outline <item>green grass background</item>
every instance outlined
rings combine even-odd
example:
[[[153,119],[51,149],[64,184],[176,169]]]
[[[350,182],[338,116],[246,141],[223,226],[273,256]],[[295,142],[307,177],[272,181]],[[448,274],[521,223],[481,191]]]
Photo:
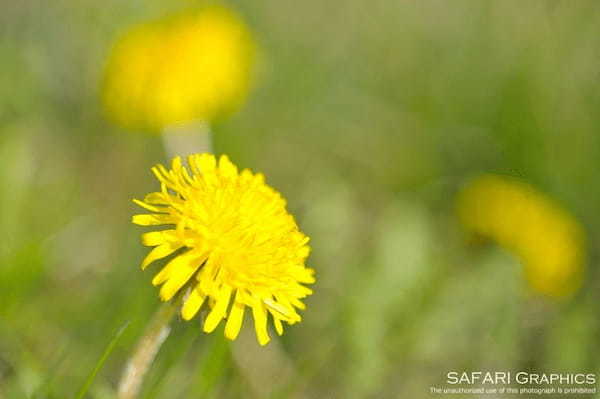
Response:
[[[267,181],[284,194],[313,248],[309,262],[319,278],[302,321],[264,350],[250,338],[229,345],[222,336],[222,326],[212,335],[203,334],[199,321],[176,322],[144,385],[142,398],[427,398],[430,386],[443,384],[448,370],[520,370],[597,372],[600,368],[600,315],[598,258],[600,226],[600,3],[596,1],[489,1],[233,0],[228,3],[244,16],[262,48],[259,77],[247,104],[240,112],[214,126],[215,153],[227,153],[238,165],[266,173]],[[129,222],[136,209],[130,200],[156,188],[149,167],[166,159],[160,138],[117,128],[104,119],[99,102],[99,84],[106,54],[116,36],[132,24],[200,4],[192,1],[114,0],[0,1],[0,398],[74,398],[115,333],[127,321],[131,322],[88,391],[87,398],[112,399],[125,361],[160,300],[150,281],[154,268],[142,273],[138,265],[146,250],[139,244],[140,229]],[[466,179],[480,172],[496,172],[521,177],[563,204],[584,225],[589,241],[589,264],[583,287],[571,300],[558,302],[536,297],[527,290],[518,259],[494,245],[472,247],[455,218],[453,196]],[[251,336],[251,322],[247,316],[243,331]]]

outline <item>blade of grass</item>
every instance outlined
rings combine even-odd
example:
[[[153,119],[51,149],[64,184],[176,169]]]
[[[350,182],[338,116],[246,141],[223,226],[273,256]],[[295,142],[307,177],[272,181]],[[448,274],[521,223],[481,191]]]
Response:
[[[153,382],[142,397],[145,399],[153,399],[159,395],[162,387],[167,379],[172,368],[180,361],[182,357],[188,353],[190,348],[200,337],[197,330],[193,328],[187,328],[185,333],[182,337],[172,341],[170,346],[165,347],[164,353],[166,355],[162,363],[162,367],[156,368],[153,373],[149,376],[148,380]]]
[[[85,382],[77,394],[76,399],[82,399],[87,392],[94,380],[97,374],[102,368],[106,360],[111,353],[120,338],[131,322],[127,321],[114,335],[99,359],[94,368],[87,378]]]
[[[51,396],[52,385],[53,385],[58,373],[59,368],[67,357],[68,353],[64,346],[59,352],[59,355],[57,359],[50,368],[48,374],[43,381],[36,390],[31,395],[31,399],[46,398]]]
[[[213,336],[211,344],[207,352],[202,357],[197,365],[195,383],[191,388],[191,392],[198,395],[200,397],[204,397],[208,395],[212,392],[219,380],[229,369],[231,360],[230,346],[228,341],[224,337],[218,336]]]

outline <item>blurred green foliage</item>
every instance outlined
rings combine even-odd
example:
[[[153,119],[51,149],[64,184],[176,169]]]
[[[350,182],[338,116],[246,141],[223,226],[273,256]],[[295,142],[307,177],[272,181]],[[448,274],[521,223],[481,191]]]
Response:
[[[600,367],[598,241],[600,230],[600,185],[596,174],[600,166],[600,93],[598,67],[600,56],[600,4],[595,1],[390,1],[231,1],[257,35],[263,51],[258,85],[243,111],[213,127],[216,153],[227,153],[238,165],[266,173],[268,182],[282,192],[314,248],[308,263],[317,270],[318,281],[301,323],[289,329],[280,341],[261,351],[253,340],[225,343],[221,331],[205,336],[197,322],[177,322],[144,386],[144,398],[223,397],[383,398],[428,396],[429,386],[444,383],[447,371],[467,369],[597,371]],[[130,200],[155,188],[149,167],[166,159],[160,138],[115,128],[104,119],[97,94],[107,52],[116,36],[133,23],[195,5],[193,1],[26,1],[0,3],[0,397],[72,398],[95,365],[114,332],[127,321],[132,322],[91,387],[89,398],[113,398],[121,369],[159,300],[148,273],[138,268],[144,250],[139,243],[140,229],[129,224],[135,208]],[[529,293],[517,259],[494,245],[469,240],[454,217],[454,194],[468,177],[481,172],[497,172],[521,177],[563,204],[584,224],[590,245],[588,272],[582,288],[572,299],[558,303]],[[252,352],[257,373],[250,373],[241,364],[245,350]]]

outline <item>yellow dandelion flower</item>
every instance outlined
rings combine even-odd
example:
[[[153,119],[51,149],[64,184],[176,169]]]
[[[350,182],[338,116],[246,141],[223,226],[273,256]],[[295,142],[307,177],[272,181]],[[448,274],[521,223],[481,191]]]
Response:
[[[147,195],[143,201],[133,201],[153,213],[134,215],[133,223],[144,226],[171,225],[168,229],[142,234],[142,244],[153,247],[142,263],[143,269],[156,260],[174,255],[152,281],[155,286],[161,285],[160,296],[163,301],[171,300],[180,290],[184,295],[181,316],[186,320],[193,318],[205,302],[211,308],[203,327],[206,333],[212,332],[226,317],[225,336],[232,340],[238,335],[246,306],[251,308],[258,340],[261,345],[268,343],[267,322],[269,314],[279,336],[284,332],[282,322],[293,324],[302,320],[296,309],[306,308],[301,300],[313,292],[302,284],[314,283],[314,271],[303,264],[309,253],[308,237],[300,232],[294,218],[286,210],[286,202],[280,194],[266,184],[262,174],[254,174],[248,169],[241,171],[224,155],[217,161],[212,154],[196,154],[188,157],[189,172],[179,157],[174,158],[170,170],[161,165],[153,166],[152,171],[161,183],[161,190]]]
[[[572,293],[579,287],[585,263],[585,236],[582,228],[575,218],[557,203],[528,184],[517,179],[495,175],[484,175],[473,180],[461,192],[458,199],[458,209],[461,220],[468,230],[490,238],[517,255],[522,260],[529,285],[536,291],[549,296],[560,297]]]
[[[219,117],[235,110],[244,100],[250,87],[255,53],[255,44],[249,31],[242,21],[232,11],[220,6],[210,6],[194,12],[188,12],[138,26],[125,33],[117,43],[108,59],[103,88],[103,100],[108,116],[124,127],[158,130],[170,125],[198,121],[210,122]]]

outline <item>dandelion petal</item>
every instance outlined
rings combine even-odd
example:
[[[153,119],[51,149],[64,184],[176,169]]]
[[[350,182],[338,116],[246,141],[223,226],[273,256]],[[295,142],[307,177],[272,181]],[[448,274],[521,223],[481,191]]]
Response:
[[[237,337],[241,328],[245,307],[245,305],[237,300],[239,295],[236,295],[236,299],[232,306],[231,310],[228,316],[227,322],[225,328],[225,335],[228,339],[233,340]]]
[[[216,303],[214,307],[208,316],[204,324],[204,331],[208,333],[212,332],[218,325],[225,315],[226,310],[230,300],[232,288],[228,286],[224,286],[216,299]]]

